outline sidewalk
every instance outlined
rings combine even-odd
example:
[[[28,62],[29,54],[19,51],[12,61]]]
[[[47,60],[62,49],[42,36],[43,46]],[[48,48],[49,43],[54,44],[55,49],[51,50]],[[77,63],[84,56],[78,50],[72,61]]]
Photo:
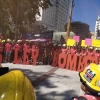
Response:
[[[81,93],[82,95],[82,92],[80,90],[80,84],[78,74],[78,72],[68,70],[64,69],[61,69],[56,67],[52,67],[48,65],[47,66],[41,65],[34,66],[30,65],[24,65],[8,63],[2,64],[3,67],[9,67],[11,71],[12,70],[18,69],[20,70],[29,78],[33,85],[34,86],[37,97],[37,100],[69,100],[71,97],[79,95]]]

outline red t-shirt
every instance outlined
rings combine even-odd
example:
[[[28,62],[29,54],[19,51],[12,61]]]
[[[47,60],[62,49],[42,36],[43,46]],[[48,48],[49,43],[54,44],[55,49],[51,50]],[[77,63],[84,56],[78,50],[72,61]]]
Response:
[[[30,45],[24,44],[24,50],[25,48],[30,49]]]
[[[91,52],[89,51],[86,53],[91,56],[94,56],[94,51]]]
[[[32,50],[34,51],[36,47],[34,46],[36,45],[32,45]]]
[[[19,52],[22,48],[22,46],[18,44],[17,44],[13,47],[18,48]]]
[[[70,50],[70,54],[76,54],[76,50],[71,48]]]
[[[34,48],[37,50],[39,50],[39,47],[37,46]]]
[[[97,59],[98,58],[100,57],[100,53],[95,52],[94,55]]]
[[[38,46],[33,45],[32,48],[33,51],[39,50]]]
[[[87,55],[87,51],[83,51],[79,54],[83,55]]]
[[[5,48],[6,52],[11,52],[12,49],[12,45],[10,43],[6,43]]]
[[[61,51],[63,53],[67,53],[67,49],[62,48]]]

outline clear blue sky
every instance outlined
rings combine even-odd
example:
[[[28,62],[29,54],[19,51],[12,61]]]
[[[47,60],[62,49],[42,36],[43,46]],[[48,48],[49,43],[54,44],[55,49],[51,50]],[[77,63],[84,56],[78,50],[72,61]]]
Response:
[[[90,26],[89,30],[90,28],[90,31],[94,31],[95,29],[95,23],[97,19],[98,15],[100,15],[100,0],[74,0],[74,4],[75,4],[74,8],[73,8],[72,21],[80,21],[84,23],[86,23]]]

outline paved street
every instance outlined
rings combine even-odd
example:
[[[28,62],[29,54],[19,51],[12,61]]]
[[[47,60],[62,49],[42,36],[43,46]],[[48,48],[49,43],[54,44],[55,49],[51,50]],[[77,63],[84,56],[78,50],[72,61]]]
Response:
[[[81,93],[82,95],[82,92],[80,90],[80,84],[78,74],[78,72],[66,70],[67,69],[61,69],[56,67],[52,67],[48,65],[47,66],[41,65],[34,66],[30,65],[24,65],[8,63],[5,63],[1,65],[4,67],[9,67],[11,71],[12,70],[18,69],[20,70],[29,78],[33,85],[34,86],[37,97],[37,100],[69,100],[71,97],[79,95]]]

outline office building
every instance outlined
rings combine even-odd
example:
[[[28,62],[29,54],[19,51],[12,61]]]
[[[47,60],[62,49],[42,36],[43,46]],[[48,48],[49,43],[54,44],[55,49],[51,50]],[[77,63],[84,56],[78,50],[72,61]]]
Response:
[[[52,6],[48,6],[50,7],[45,10],[42,10],[40,7],[40,12],[41,16],[36,16],[36,24],[38,24],[42,25],[48,29],[49,30],[57,31],[62,32],[66,31],[64,30],[64,26],[67,22],[68,17],[69,5],[69,0],[51,0],[51,2]]]
[[[81,21],[75,21],[77,22],[72,22],[71,25],[71,31],[73,31],[76,35],[80,36],[80,38],[81,40],[87,38],[91,38],[91,35],[89,29],[89,25],[85,23],[79,22]]]
[[[100,38],[100,16],[98,14],[98,17],[96,21],[95,28],[95,38]]]
[[[95,32],[90,32],[91,36],[91,39],[95,39]]]

